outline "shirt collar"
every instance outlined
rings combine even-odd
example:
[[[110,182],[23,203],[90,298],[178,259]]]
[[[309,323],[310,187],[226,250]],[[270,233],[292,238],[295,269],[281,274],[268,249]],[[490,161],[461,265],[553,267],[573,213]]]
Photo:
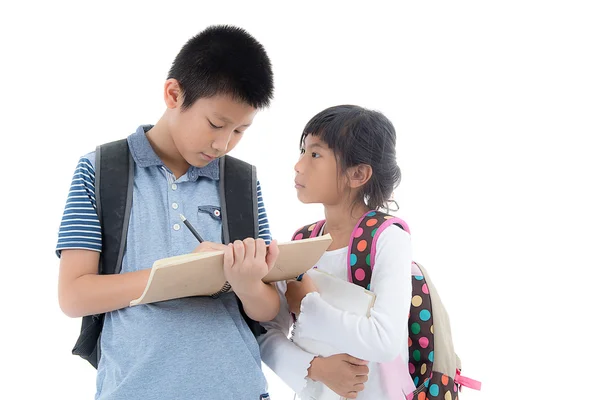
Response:
[[[127,138],[130,151],[137,166],[144,168],[155,166],[164,166],[163,162],[154,151],[146,135],[146,134],[154,125],[140,125],[136,131]],[[205,177],[214,180],[219,180],[219,160],[214,160],[204,167],[200,168],[191,165],[187,173],[189,180],[194,181],[201,177]]]

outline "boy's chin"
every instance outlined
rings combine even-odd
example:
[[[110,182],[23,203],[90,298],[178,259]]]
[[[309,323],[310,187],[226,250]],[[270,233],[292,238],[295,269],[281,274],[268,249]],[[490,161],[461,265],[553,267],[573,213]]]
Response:
[[[218,158],[210,159],[206,159],[203,157],[195,157],[192,159],[186,159],[187,163],[191,165],[198,168],[202,168],[206,166],[212,162],[218,160]]]

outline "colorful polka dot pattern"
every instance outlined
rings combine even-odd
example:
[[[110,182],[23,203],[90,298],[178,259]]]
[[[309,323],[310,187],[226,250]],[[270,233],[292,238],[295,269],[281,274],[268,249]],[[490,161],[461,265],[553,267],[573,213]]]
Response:
[[[295,232],[292,238],[292,240],[300,240],[302,239],[309,238],[315,229],[320,229],[320,227],[324,221],[318,221],[318,222],[311,224],[307,225]]]
[[[409,371],[417,388],[425,383],[431,376],[433,370],[434,352],[433,320],[431,312],[431,301],[424,276],[419,275],[412,275],[412,281],[413,293],[409,317]]]
[[[393,216],[379,212],[371,211],[365,215],[354,232],[350,246],[349,262],[350,266],[350,273],[352,278],[352,282],[370,291],[370,286],[372,271],[372,267],[371,253],[373,240],[379,228],[384,223]]]
[[[453,379],[447,375],[435,371],[430,378],[416,391],[413,398],[419,400],[458,400],[458,388]]]

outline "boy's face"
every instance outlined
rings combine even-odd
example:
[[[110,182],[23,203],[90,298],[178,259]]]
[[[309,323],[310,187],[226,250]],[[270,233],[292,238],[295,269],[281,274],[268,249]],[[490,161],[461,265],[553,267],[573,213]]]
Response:
[[[222,157],[234,148],[241,138],[244,132],[252,123],[257,110],[250,105],[233,100],[230,96],[217,95],[209,98],[200,98],[192,106],[185,110],[181,110],[182,96],[177,99],[175,106],[170,110],[169,123],[169,128],[175,147],[188,164],[198,167],[205,166],[216,158]]]
[[[296,175],[295,184],[298,199],[304,203],[321,203],[327,205],[339,204],[343,190],[340,186],[342,180],[339,175],[339,171],[335,154],[327,145],[317,137],[312,135],[307,135],[304,144],[304,150],[295,166]]]

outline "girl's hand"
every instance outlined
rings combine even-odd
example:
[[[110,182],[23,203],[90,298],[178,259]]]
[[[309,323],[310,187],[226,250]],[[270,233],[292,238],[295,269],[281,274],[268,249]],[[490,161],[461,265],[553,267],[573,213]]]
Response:
[[[365,386],[364,383],[367,382],[369,373],[368,362],[351,356],[347,354],[338,354],[328,357],[318,357],[314,358],[308,371],[308,377],[312,379],[323,383],[336,393],[346,399],[356,399],[359,392],[364,390]]]
[[[294,315],[298,316],[300,312],[300,305],[304,297],[309,293],[314,292],[318,292],[317,288],[312,280],[308,275],[304,274],[301,281],[288,281],[287,286],[286,297],[289,309]]]

